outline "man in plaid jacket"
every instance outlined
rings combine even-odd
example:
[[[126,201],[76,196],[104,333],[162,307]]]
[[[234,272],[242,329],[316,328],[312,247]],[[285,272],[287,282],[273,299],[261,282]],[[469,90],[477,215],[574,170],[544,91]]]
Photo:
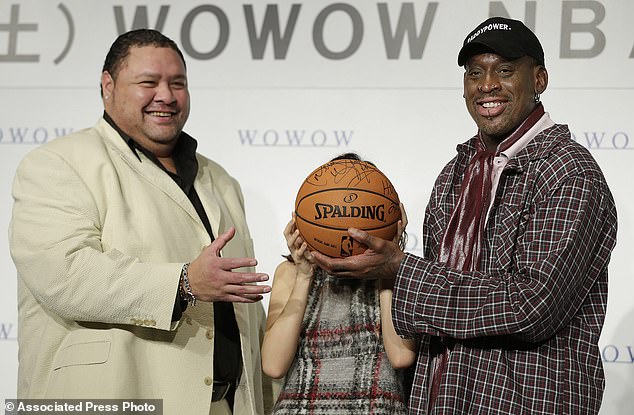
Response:
[[[477,135],[457,147],[458,154],[445,166],[435,183],[425,215],[422,258],[402,251],[394,244],[351,228],[353,239],[370,247],[365,253],[344,259],[333,259],[314,252],[311,259],[334,276],[363,278],[376,275],[395,280],[393,315],[396,330],[401,336],[421,339],[409,405],[412,414],[528,414],[597,414],[604,390],[604,377],[598,342],[606,311],[609,260],[616,241],[617,219],[614,201],[602,172],[590,153],[572,139],[568,126],[553,123],[539,99],[549,83],[542,47],[535,35],[519,21],[494,16],[479,25],[466,38],[457,60],[464,69],[464,98],[468,110],[478,127]]]

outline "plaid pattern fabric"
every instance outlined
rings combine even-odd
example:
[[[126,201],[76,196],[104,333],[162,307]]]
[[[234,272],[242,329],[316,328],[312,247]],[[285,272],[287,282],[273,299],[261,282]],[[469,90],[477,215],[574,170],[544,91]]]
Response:
[[[319,270],[315,275],[303,321],[303,331],[295,359],[287,375],[286,382],[273,411],[276,415],[285,414],[406,414],[400,375],[391,367],[385,353],[381,337],[379,299],[376,281],[347,280],[337,279]]]
[[[571,140],[567,125],[555,125],[539,134],[509,162],[502,175],[484,235],[482,255],[478,272],[458,272],[436,262],[438,247],[459,194],[463,171],[475,150],[471,141],[458,146],[458,155],[443,169],[436,182],[427,208],[423,229],[423,259],[408,253],[400,268],[394,293],[393,316],[397,332],[408,337],[421,336],[421,345],[409,405],[411,414],[425,414],[427,410],[427,378],[429,366],[429,336],[441,336],[451,350],[436,403],[430,414],[544,415],[563,414],[574,415],[598,413],[604,388],[604,377],[598,342],[606,311],[608,262],[616,240],[617,217],[613,199],[599,166],[585,148]]]

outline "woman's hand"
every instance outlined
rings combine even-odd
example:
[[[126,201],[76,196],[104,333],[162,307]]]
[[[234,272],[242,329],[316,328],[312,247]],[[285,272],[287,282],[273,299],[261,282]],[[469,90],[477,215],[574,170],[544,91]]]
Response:
[[[298,272],[307,275],[312,275],[315,267],[315,265],[310,262],[307,257],[308,247],[307,243],[303,240],[295,224],[295,215],[293,212],[293,218],[289,221],[284,230],[284,233],[291,256]]]

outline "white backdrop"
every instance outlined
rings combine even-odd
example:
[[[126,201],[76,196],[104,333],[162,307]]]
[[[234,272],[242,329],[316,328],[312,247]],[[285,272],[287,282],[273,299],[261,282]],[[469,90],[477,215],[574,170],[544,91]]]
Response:
[[[619,213],[619,239],[611,261],[608,315],[600,344],[608,382],[601,415],[631,414],[634,403],[634,278],[634,206],[631,179],[634,169],[634,120],[631,109],[634,85],[634,4],[631,0],[573,1],[482,1],[478,0],[406,1],[245,0],[180,1],[176,2],[88,0],[0,0],[0,226],[5,232],[0,242],[0,399],[16,397],[17,335],[16,274],[8,252],[6,230],[12,205],[10,186],[17,163],[27,151],[64,133],[93,125],[103,112],[98,89],[100,70],[108,47],[120,32],[139,26],[157,28],[180,44],[188,63],[192,111],[186,130],[199,140],[199,151],[219,162],[242,183],[260,271],[272,274],[285,251],[282,229],[290,217],[296,192],[303,178],[318,165],[343,152],[355,151],[375,163],[391,178],[410,216],[408,251],[420,253],[419,238],[422,216],[433,181],[443,164],[453,156],[456,145],[476,132],[462,100],[462,72],[455,60],[465,34],[490,15],[505,15],[525,21],[543,42],[551,84],[541,99],[554,121],[569,124],[578,142],[589,148],[602,166],[616,200]]]

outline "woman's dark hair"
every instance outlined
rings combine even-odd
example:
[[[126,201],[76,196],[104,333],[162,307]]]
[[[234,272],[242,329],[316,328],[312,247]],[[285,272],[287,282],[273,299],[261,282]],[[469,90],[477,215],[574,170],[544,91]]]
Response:
[[[346,153],[343,153],[331,159],[330,161],[342,160],[346,160],[348,159],[352,160],[363,161],[360,156],[356,153],[350,152]]]

